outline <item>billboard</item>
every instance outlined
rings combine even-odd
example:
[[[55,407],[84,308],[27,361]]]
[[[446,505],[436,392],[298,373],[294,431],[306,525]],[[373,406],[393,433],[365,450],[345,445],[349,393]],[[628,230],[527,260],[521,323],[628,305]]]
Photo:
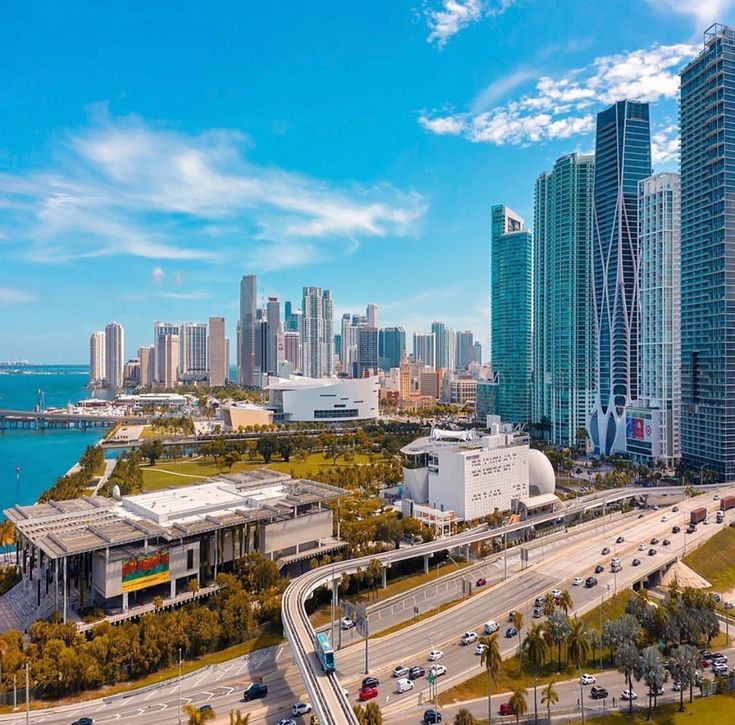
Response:
[[[648,443],[652,443],[652,417],[650,413],[638,410],[628,409],[626,417],[626,437],[628,440]]]
[[[133,591],[169,581],[169,551],[165,549],[145,554],[141,554],[127,558],[122,561],[122,592],[128,592]]]

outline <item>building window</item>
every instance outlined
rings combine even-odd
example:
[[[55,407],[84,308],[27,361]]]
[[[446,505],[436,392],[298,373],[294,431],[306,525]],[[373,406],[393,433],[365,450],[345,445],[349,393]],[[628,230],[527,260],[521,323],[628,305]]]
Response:
[[[356,417],[358,414],[358,409],[349,409],[342,409],[336,410],[332,409],[324,410],[314,410],[314,419],[347,418]]]
[[[187,552],[187,571],[189,571],[193,569],[194,565],[194,550],[192,549],[188,549]]]

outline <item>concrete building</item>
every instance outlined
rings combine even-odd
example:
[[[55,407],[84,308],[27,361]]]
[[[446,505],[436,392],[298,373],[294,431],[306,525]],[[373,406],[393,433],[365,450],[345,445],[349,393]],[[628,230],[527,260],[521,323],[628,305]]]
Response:
[[[180,352],[179,347],[180,343],[179,336],[175,334],[168,334],[163,337],[163,357],[162,361],[163,373],[163,377],[162,381],[164,387],[168,389],[178,385],[179,373],[179,360]]]
[[[331,291],[317,287],[304,287],[302,302],[302,360],[301,369],[305,377],[314,378],[328,377],[334,372],[334,342],[333,319],[334,306]]]
[[[224,403],[220,408],[220,412],[225,429],[229,431],[237,431],[255,425],[267,426],[272,424],[274,419],[274,415],[273,411],[258,405],[242,402]]]
[[[359,326],[358,332],[357,377],[364,377],[368,375],[376,375],[379,369],[378,360],[378,329],[370,326]]]
[[[482,366],[482,344],[478,341],[473,342],[472,355],[472,362]]]
[[[419,380],[419,394],[422,396],[427,396],[438,400],[441,394],[442,387],[442,383],[445,373],[443,367],[436,370],[430,368],[420,369],[418,374]]]
[[[203,323],[184,323],[180,326],[179,339],[179,377],[188,382],[205,380],[207,376],[208,366],[207,340],[208,334],[207,325]]]
[[[469,405],[474,406],[476,398],[477,380],[470,376],[466,375],[452,375],[448,382],[449,394],[449,403],[461,406]]]
[[[342,489],[264,469],[244,473],[220,475],[201,484],[118,498],[90,497],[9,508],[4,513],[16,528],[16,559],[31,600],[28,604],[46,612],[59,611],[64,622],[69,620],[72,608],[77,611],[87,607],[120,607],[124,613],[137,604],[150,603],[156,595],[175,604],[178,596],[188,591],[189,581],[196,580],[203,585],[215,580],[218,572],[231,570],[234,561],[251,552],[258,552],[292,573],[298,573],[306,560],[340,550],[345,544],[332,536],[332,511],[324,504],[345,494]]]
[[[280,316],[280,303],[277,297],[269,297],[266,308],[266,321],[267,329],[266,336],[267,340],[266,349],[266,362],[265,371],[271,374],[277,374],[278,368],[278,363],[283,359],[283,345],[282,330]],[[279,346],[279,337],[281,343]]]
[[[556,161],[551,171],[543,173],[536,179],[534,213],[534,378],[532,404],[532,422],[549,424],[544,436],[553,444],[560,447],[573,447],[577,440],[577,431],[586,427],[588,415],[594,404],[595,382],[595,319],[592,290],[592,224],[594,156],[571,153],[563,156]]]
[[[638,182],[651,175],[651,157],[649,104],[623,100],[597,114],[595,156],[593,222],[593,294],[596,318],[596,384],[595,401],[589,415],[587,428],[595,453],[605,455],[625,451],[626,423],[625,409],[638,395],[638,353],[639,295]]]
[[[221,387],[225,385],[229,377],[227,350],[225,331],[225,321],[224,317],[210,317],[208,323],[208,341],[207,345],[208,355],[208,361],[207,365],[208,373],[208,382],[211,387]]]
[[[113,321],[106,326],[105,331],[105,375],[106,385],[111,388],[116,389],[122,387],[125,358],[124,353],[124,329],[122,325]]]
[[[434,333],[414,333],[413,338],[413,362],[435,368],[435,337]]]
[[[473,347],[474,343],[472,330],[456,331],[455,336],[455,360],[454,369],[458,371],[464,371],[468,369],[473,359]]]
[[[432,322],[431,331],[434,336],[434,367],[441,368],[450,371],[454,370],[454,336],[453,331],[440,321]]]
[[[288,331],[284,333],[284,359],[289,362],[295,372],[299,372],[301,363],[300,334],[295,331]]]
[[[123,371],[123,379],[126,385],[129,383],[137,386],[140,382],[140,360],[137,358],[131,358],[125,363]]]
[[[148,387],[152,386],[155,377],[154,362],[154,345],[138,347],[138,358],[140,362],[140,379],[139,384],[143,387]]]
[[[378,306],[373,303],[369,303],[366,308],[366,322],[368,326],[374,328],[378,329]]]
[[[90,383],[98,383],[104,381],[106,373],[105,354],[106,348],[105,335],[105,331],[94,331],[90,337]]]
[[[179,325],[167,322],[155,321],[153,325],[154,365],[154,383],[163,383],[165,379],[165,337],[168,335],[175,335],[178,337],[180,330]]]
[[[255,327],[257,303],[257,279],[255,275],[244,275],[241,280],[240,287],[240,308],[238,354],[238,384],[249,386],[254,385],[255,373]]]

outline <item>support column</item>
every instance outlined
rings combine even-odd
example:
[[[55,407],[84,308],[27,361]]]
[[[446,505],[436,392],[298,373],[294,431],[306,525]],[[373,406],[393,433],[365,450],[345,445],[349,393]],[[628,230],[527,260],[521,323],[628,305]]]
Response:
[[[383,567],[382,570],[382,587],[384,590],[387,586],[387,571],[388,567]]]
[[[428,574],[429,572],[429,555],[424,555],[423,559],[424,565],[424,574]]]
[[[176,579],[172,578],[170,582],[170,599],[174,599],[176,595]]]
[[[466,562],[470,563],[470,556],[471,548],[470,544],[466,544],[465,547],[465,558]]]
[[[63,557],[63,623],[66,624],[67,622],[68,592],[68,585],[67,580],[68,574],[67,557]]]
[[[122,607],[123,613],[127,613],[128,611],[128,592],[123,592],[122,595]]]

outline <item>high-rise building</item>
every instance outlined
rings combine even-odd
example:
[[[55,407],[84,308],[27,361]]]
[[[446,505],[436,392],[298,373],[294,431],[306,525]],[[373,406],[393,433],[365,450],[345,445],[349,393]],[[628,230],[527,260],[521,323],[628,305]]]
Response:
[[[122,387],[123,383],[123,371],[125,362],[124,349],[124,329],[122,325],[113,321],[108,324],[105,329],[105,378],[107,386],[114,389]]]
[[[378,328],[378,306],[373,303],[369,303],[366,308],[366,322],[369,327]]]
[[[637,208],[638,202],[638,182],[651,175],[651,161],[649,105],[624,99],[598,113],[595,150],[593,221],[593,295],[596,319],[596,380],[595,402],[590,414],[587,428],[596,453],[606,455],[625,450],[626,420],[625,409],[638,394],[638,274],[639,252]]]
[[[229,377],[225,331],[225,321],[224,317],[210,317],[208,324],[208,382],[211,387],[219,387],[224,386]]]
[[[179,372],[180,346],[180,338],[178,334],[166,334],[163,338],[163,378],[162,382],[165,388],[169,389],[178,385]]]
[[[203,323],[184,323],[180,326],[179,337],[179,373],[180,377],[192,380],[202,380],[206,378],[208,366],[207,343],[207,325]]]
[[[267,360],[268,350],[268,332],[267,321],[264,314],[256,318],[254,327],[255,333],[255,368],[253,384],[259,386],[262,381],[262,375],[268,373],[268,364]]]
[[[379,364],[382,370],[386,370],[399,367],[404,352],[406,348],[405,331],[403,327],[387,327],[380,330],[379,334],[378,351]]]
[[[94,331],[90,337],[90,382],[94,383],[103,381],[106,375],[105,354],[105,331]]]
[[[472,362],[477,363],[475,364],[482,365],[482,344],[478,341],[474,341],[472,349]]]
[[[443,322],[436,321],[432,323],[431,330],[434,335],[435,348],[434,351],[434,366],[438,369],[442,368],[448,370],[454,368],[454,361],[451,354],[450,334],[449,329]]]
[[[435,337],[434,333],[414,333],[413,338],[413,358],[415,363],[420,363],[431,368],[435,368]]]
[[[639,376],[638,397],[626,411],[626,451],[646,463],[659,460],[673,466],[680,455],[679,425],[681,400],[680,356],[680,178],[678,173],[660,173],[639,182],[638,209],[639,231],[639,282],[640,316],[638,355],[639,359]]]
[[[376,374],[378,370],[378,329],[367,325],[358,326],[358,345],[357,368],[357,377],[364,377]]]
[[[491,208],[490,291],[490,328],[491,362],[494,379],[497,385],[494,414],[499,415],[504,422],[526,425],[530,420],[531,404],[533,319],[533,240],[521,217],[504,205],[496,205]]]
[[[716,24],[705,30],[703,50],[681,70],[680,111],[681,145],[681,451],[685,462],[692,466],[714,471],[722,480],[733,480],[735,474],[735,296],[735,170],[735,28]]]
[[[340,339],[340,364],[342,372],[350,376],[354,375],[355,366],[357,361],[357,326],[352,324],[352,316],[348,313],[344,313],[341,319]]]
[[[299,371],[301,367],[301,355],[300,334],[296,331],[288,331],[284,333],[284,357],[291,365],[294,371]]]
[[[123,377],[125,382],[137,385],[140,383],[140,360],[137,358],[132,358],[125,363],[123,371]]]
[[[293,309],[292,302],[287,299],[284,303],[284,311],[283,328],[284,332],[289,331],[294,331],[298,332],[299,328],[298,325],[299,319],[298,317],[299,311]]]
[[[280,314],[280,303],[277,297],[269,297],[266,309],[267,335],[267,340],[266,371],[270,374],[277,374],[278,362],[283,359],[282,354],[279,359],[279,337],[282,333]]]
[[[153,382],[163,383],[165,379],[165,352],[164,348],[166,335],[179,335],[180,329],[179,325],[167,322],[155,321],[153,325],[154,365],[154,377]]]
[[[154,380],[154,346],[151,345],[138,348],[138,357],[140,364],[140,378],[139,382],[142,387],[151,387]]]
[[[306,377],[318,378],[331,375],[334,368],[333,299],[330,291],[319,287],[304,287],[302,302],[302,374]]]
[[[242,385],[254,385],[255,361],[255,327],[257,303],[257,279],[255,275],[244,275],[241,280],[240,289],[240,325],[238,382]]]
[[[587,418],[594,403],[595,377],[595,319],[592,291],[592,221],[594,156],[571,153],[558,158],[551,171],[540,174],[535,185],[534,229],[534,381],[532,404],[532,419],[554,445],[569,448],[578,441],[578,432],[586,427]]]
[[[472,331],[467,330],[465,331],[456,331],[455,336],[455,370],[459,371],[468,369],[473,359],[473,347],[474,343]]]

